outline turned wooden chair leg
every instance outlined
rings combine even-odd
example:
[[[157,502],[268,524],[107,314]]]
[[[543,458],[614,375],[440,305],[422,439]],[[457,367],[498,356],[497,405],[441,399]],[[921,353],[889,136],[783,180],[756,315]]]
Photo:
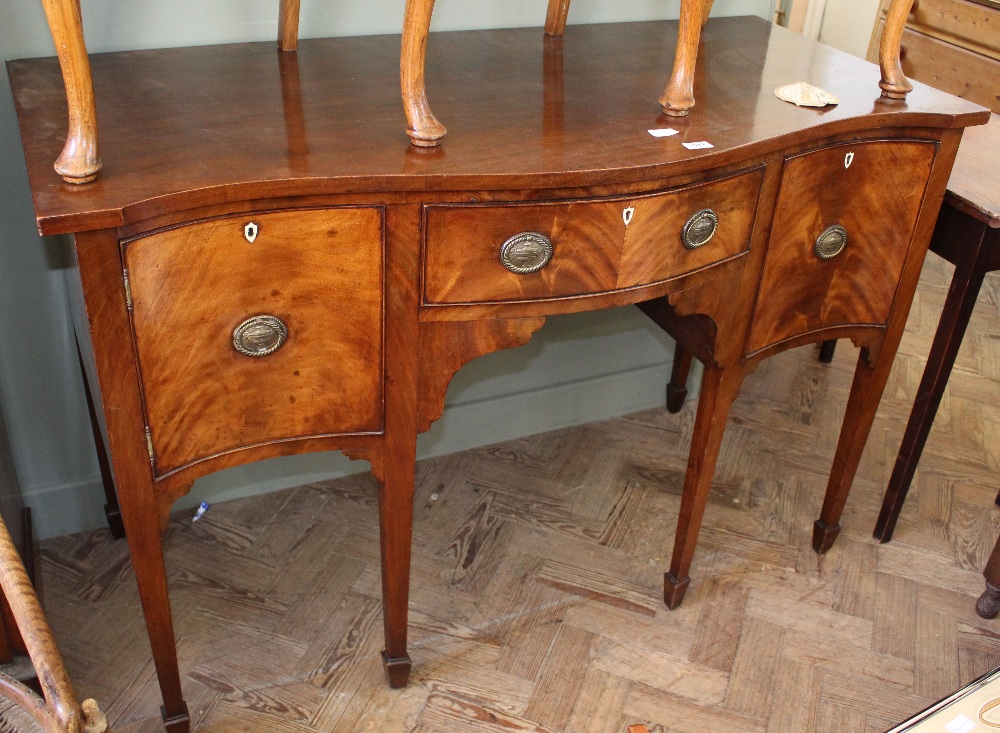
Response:
[[[96,113],[91,72],[84,41],[79,0],[41,0],[59,59],[66,91],[68,110],[68,131],[65,145],[54,166],[57,173],[68,183],[81,184],[94,180],[102,165],[98,154]]]
[[[689,571],[702,521],[730,408],[737,395],[743,379],[743,371],[739,366],[726,369],[713,364],[706,364],[692,439],[687,471],[684,485],[670,570],[664,577],[664,600],[668,608],[675,609],[681,604],[690,582]]]
[[[882,90],[882,96],[891,99],[905,99],[908,93],[912,90],[912,86],[903,73],[900,61],[900,48],[903,30],[908,16],[916,0],[892,0],[885,22],[880,43],[879,58],[881,73],[881,80],[879,85]]]
[[[694,105],[693,86],[702,28],[713,2],[704,0],[682,0],[680,22],[674,66],[670,80],[659,100],[665,114],[673,116],[685,116]]]
[[[17,681],[0,672],[0,695],[10,700],[35,720],[43,731],[66,733],[108,733],[108,721],[94,700],[89,699],[79,704],[49,626],[16,548],[4,524],[0,521],[0,585],[7,600],[17,628],[21,634],[44,695],[44,700],[39,699],[36,693]]]
[[[403,102],[408,125],[407,132],[413,145],[424,147],[435,147],[446,133],[446,129],[433,115],[426,95],[425,76],[426,47],[434,0],[406,0],[401,49],[400,71]]]
[[[562,36],[565,30],[569,8],[571,0],[549,0],[547,10],[545,29],[545,34],[549,36]]]
[[[300,6],[300,0],[280,0],[278,38],[279,51],[293,51],[297,49]]]
[[[679,412],[683,406],[688,392],[687,384],[692,358],[691,352],[684,348],[679,343],[675,345],[675,349],[670,380],[666,388],[666,405],[668,412],[675,414]]]

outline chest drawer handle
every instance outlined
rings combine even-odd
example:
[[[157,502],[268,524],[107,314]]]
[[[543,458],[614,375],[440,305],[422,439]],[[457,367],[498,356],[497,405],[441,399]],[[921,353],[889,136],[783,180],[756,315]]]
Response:
[[[708,243],[716,233],[718,226],[718,215],[711,209],[702,209],[689,217],[682,230],[682,241],[685,248],[690,249],[697,249]]]
[[[250,318],[238,325],[234,331],[232,339],[234,347],[242,354],[252,357],[262,357],[273,353],[285,343],[288,333],[287,326],[280,318],[270,315],[259,315]]]
[[[817,257],[823,260],[828,260],[833,258],[840,254],[845,248],[848,240],[848,236],[845,227],[838,225],[833,225],[826,228],[817,239],[814,246],[814,251]]]
[[[503,265],[510,271],[516,274],[529,274],[539,271],[549,263],[553,254],[553,245],[551,240],[546,236],[536,232],[523,232],[511,237],[504,242],[500,250],[500,259]]]

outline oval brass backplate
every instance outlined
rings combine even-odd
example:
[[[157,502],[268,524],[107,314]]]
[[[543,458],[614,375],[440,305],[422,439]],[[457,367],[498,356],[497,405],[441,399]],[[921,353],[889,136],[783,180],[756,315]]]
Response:
[[[814,251],[817,257],[824,260],[828,260],[834,258],[842,252],[846,246],[848,239],[846,230],[843,226],[837,225],[833,225],[826,228],[817,239],[814,246]]]
[[[233,345],[240,353],[252,357],[261,357],[273,353],[285,343],[288,333],[286,325],[280,318],[270,315],[259,315],[250,318],[238,325],[233,333]]]
[[[711,209],[703,209],[690,216],[682,229],[682,241],[684,246],[689,249],[695,249],[703,246],[709,242],[716,233],[718,226],[718,215]]]
[[[524,232],[511,237],[504,242],[500,250],[500,260],[507,269],[516,274],[527,274],[537,272],[548,264],[553,254],[553,244],[549,238],[537,232]]]

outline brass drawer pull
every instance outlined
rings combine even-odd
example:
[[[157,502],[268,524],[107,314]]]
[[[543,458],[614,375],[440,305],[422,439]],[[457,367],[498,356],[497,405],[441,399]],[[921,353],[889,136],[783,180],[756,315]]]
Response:
[[[549,263],[553,254],[553,244],[549,238],[537,232],[524,232],[511,237],[504,242],[500,250],[500,260],[507,269],[516,274],[527,274],[539,271]]]
[[[682,232],[682,241],[685,248],[690,249],[696,249],[708,243],[716,233],[718,226],[718,215],[711,209],[703,209],[693,214],[684,225]]]
[[[252,357],[261,357],[273,353],[285,343],[288,333],[286,325],[280,318],[270,315],[259,315],[250,318],[238,325],[234,331],[232,339],[234,347],[242,354]]]
[[[817,239],[814,246],[814,251],[817,257],[823,260],[828,260],[833,258],[840,254],[846,246],[848,238],[846,230],[843,226],[837,225],[833,225],[826,228]]]

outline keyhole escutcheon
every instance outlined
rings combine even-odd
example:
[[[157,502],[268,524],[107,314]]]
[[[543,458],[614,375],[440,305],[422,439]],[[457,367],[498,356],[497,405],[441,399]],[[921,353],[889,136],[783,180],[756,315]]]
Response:
[[[844,162],[845,169],[849,169],[853,162],[855,155],[856,154],[852,151],[846,154]]]

